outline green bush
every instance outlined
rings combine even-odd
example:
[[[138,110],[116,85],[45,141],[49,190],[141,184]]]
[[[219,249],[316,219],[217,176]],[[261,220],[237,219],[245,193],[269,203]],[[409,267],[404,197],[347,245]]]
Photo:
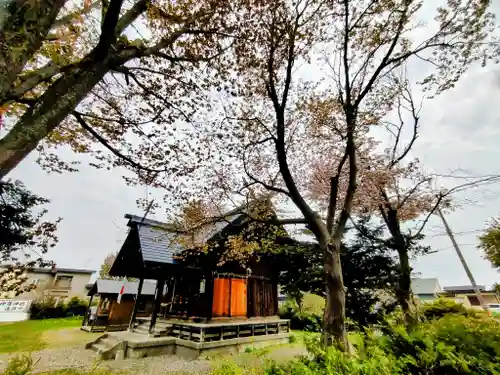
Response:
[[[494,319],[481,316],[466,316],[455,314],[447,314],[438,319],[423,323],[416,327],[408,334],[403,327],[394,327],[390,329],[379,340],[382,348],[387,352],[398,358],[404,373],[417,374],[500,374],[500,323]]]
[[[85,315],[88,306],[88,302],[79,298],[75,296],[70,299],[66,305],[66,316],[81,316]]]
[[[435,301],[431,303],[427,303],[422,306],[421,311],[422,316],[427,319],[438,319],[443,317],[448,314],[456,314],[466,316],[475,316],[476,312],[450,299],[440,298]]]
[[[6,368],[2,374],[5,375],[30,375],[33,369],[34,363],[30,355],[23,354],[23,355],[13,357],[9,359],[8,364]]]
[[[66,303],[58,303],[56,306],[56,301],[52,298],[47,298],[43,300],[33,302],[31,306],[31,319],[37,319],[60,318],[72,316],[84,316],[87,309],[88,302],[77,297],[73,297]]]
[[[317,339],[306,340],[310,356],[285,364],[273,364],[266,369],[266,375],[343,375],[351,374],[366,375],[377,374],[426,375],[500,375],[500,324],[498,320],[480,315],[460,315],[456,313],[447,313],[440,318],[421,323],[408,332],[402,325],[383,326],[382,331],[366,330],[364,335],[359,334],[353,342],[353,355],[349,356],[333,348],[322,350]]]
[[[320,332],[322,327],[322,317],[324,305],[324,298],[309,293],[305,293],[303,298],[302,309],[300,309],[295,301],[291,299],[286,300],[283,306],[280,308],[279,315],[282,319],[289,319],[291,328],[295,330],[299,330],[311,332]]]
[[[304,312],[299,312],[292,308],[288,308],[288,309],[280,311],[280,318],[290,320],[290,325],[291,329],[312,332],[320,332],[322,325],[322,316]]]
[[[382,352],[380,348],[374,347],[359,349],[356,356],[350,356],[334,348],[329,348],[325,351],[319,346],[319,342],[309,341],[308,346],[310,356],[284,364],[279,364],[275,362],[266,368],[265,374],[268,375],[385,375],[400,374],[400,370],[398,361]]]

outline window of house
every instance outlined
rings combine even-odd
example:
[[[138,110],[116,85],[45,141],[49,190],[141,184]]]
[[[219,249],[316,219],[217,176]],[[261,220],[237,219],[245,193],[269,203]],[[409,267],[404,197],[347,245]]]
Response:
[[[480,304],[478,298],[475,296],[468,296],[469,301],[472,306],[479,306]]]
[[[110,304],[111,301],[107,298],[104,298],[102,302],[100,307],[100,311],[103,312],[109,310]]]
[[[70,288],[71,286],[72,278],[74,277],[70,276],[57,276],[55,282],[55,287],[60,288]]]

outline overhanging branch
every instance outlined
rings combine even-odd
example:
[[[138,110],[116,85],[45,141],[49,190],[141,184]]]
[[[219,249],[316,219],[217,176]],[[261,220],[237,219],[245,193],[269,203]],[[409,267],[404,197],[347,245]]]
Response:
[[[159,170],[146,167],[135,161],[129,157],[123,154],[110,145],[108,141],[106,140],[98,133],[87,124],[79,112],[74,111],[72,113],[75,118],[80,125],[105,147],[110,151],[116,156],[126,161],[128,164],[137,169],[152,173],[158,173],[167,171],[169,169],[159,169]]]

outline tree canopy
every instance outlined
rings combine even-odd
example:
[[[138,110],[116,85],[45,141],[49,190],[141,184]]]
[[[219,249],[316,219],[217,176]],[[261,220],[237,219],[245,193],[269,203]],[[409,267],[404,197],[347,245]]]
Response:
[[[115,253],[109,253],[105,258],[100,268],[99,273],[99,278],[104,279],[113,279],[113,277],[109,275],[109,272],[116,258],[117,254]]]
[[[25,273],[28,268],[37,266],[42,267],[52,264],[45,260],[44,256],[57,242],[56,230],[59,219],[55,221],[44,220],[48,210],[42,207],[50,201],[32,193],[19,181],[0,181],[0,261],[2,265],[0,272],[0,291],[18,294],[31,289],[34,286],[25,283],[27,279]]]
[[[500,268],[500,221],[497,219],[492,219],[488,227],[484,230],[483,234],[479,236],[479,247],[484,253],[487,260],[496,268]]]
[[[0,44],[0,114],[3,118],[3,128],[8,131],[0,140],[0,179],[7,174],[34,149],[40,151],[39,163],[50,171],[75,170],[80,160],[61,160],[53,150],[62,146],[69,147],[77,153],[90,153],[95,157],[91,164],[98,167],[124,165],[141,174],[160,170],[173,172],[168,162],[179,146],[166,141],[174,130],[174,124],[180,120],[190,121],[194,109],[201,110],[202,87],[217,80],[206,78],[224,70],[212,71],[212,64],[221,63],[220,55],[231,43],[233,26],[237,20],[228,16],[233,8],[233,2],[216,1],[120,0],[99,1],[31,0],[12,0],[1,4]]]
[[[341,255],[346,293],[346,316],[361,327],[377,323],[383,320],[384,313],[394,308],[394,292],[397,286],[398,274],[398,266],[395,253],[392,249],[372,239],[382,236],[382,228],[373,224],[368,216],[364,216],[359,220],[358,225],[366,234],[370,232],[371,236],[367,236],[353,228],[349,231],[352,235],[350,240],[345,240]],[[299,243],[286,249],[278,256],[283,258],[280,264],[287,265],[283,268],[280,278],[280,284],[290,296],[299,299],[303,292],[309,292],[325,297],[323,262],[322,254],[314,243]]]
[[[488,42],[494,23],[488,2],[468,0],[436,4],[435,23],[425,33],[414,32],[424,24],[421,1],[378,2],[369,0],[354,3],[349,1],[331,2],[306,0],[295,2],[274,2],[259,9],[260,18],[250,17],[239,26],[244,36],[251,29],[252,40],[245,40],[246,48],[235,49],[236,89],[219,94],[223,97],[219,119],[197,129],[206,148],[203,154],[216,155],[205,159],[207,167],[201,179],[200,194],[212,195],[212,201],[248,201],[248,195],[271,194],[274,199],[294,206],[297,215],[280,223],[305,223],[316,238],[324,262],[326,303],[323,334],[324,344],[336,343],[342,348],[349,349],[345,326],[345,298],[341,256],[342,241],[350,216],[367,209],[379,213],[392,232],[394,241],[403,256],[401,269],[405,270],[401,291],[401,301],[407,301],[409,286],[409,267],[406,246],[402,244],[401,221],[431,214],[435,192],[423,183],[427,181],[416,160],[403,161],[417,136],[407,145],[401,144],[402,134],[398,127],[407,121],[418,129],[418,107],[413,106],[411,84],[418,80],[417,88],[427,96],[437,95],[453,87],[470,65],[492,57]],[[394,140],[388,148],[373,138],[370,131],[375,128],[387,128]],[[406,76],[409,64],[417,60],[428,67],[423,76],[411,79]],[[317,176],[324,182],[321,196],[314,190],[319,186]],[[399,189],[409,185],[404,196]],[[324,71],[317,71],[322,62]]]

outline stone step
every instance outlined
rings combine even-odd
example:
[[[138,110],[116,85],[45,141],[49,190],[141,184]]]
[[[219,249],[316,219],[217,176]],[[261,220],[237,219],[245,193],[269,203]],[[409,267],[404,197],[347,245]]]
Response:
[[[115,358],[116,355],[119,350],[121,341],[115,339],[109,340],[105,338],[96,343],[91,346],[91,349],[97,352],[101,360],[107,360]]]
[[[100,343],[95,343],[97,344],[93,344],[91,348],[95,351],[100,354],[107,352],[110,348],[104,344]]]

